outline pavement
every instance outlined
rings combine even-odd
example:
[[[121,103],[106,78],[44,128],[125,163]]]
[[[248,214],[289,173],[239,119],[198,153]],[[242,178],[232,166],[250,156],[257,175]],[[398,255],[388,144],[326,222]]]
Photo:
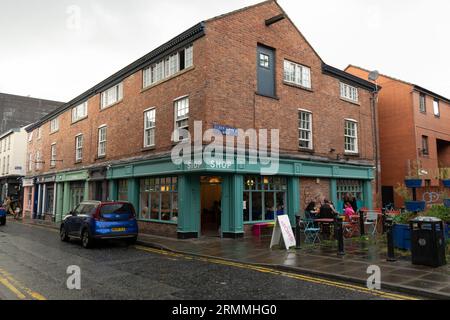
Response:
[[[410,253],[396,250],[396,262],[386,262],[387,247],[384,239],[371,237],[347,239],[345,243],[345,256],[337,256],[337,245],[335,241],[324,241],[320,244],[304,244],[300,250],[291,249],[287,251],[280,248],[269,249],[271,239],[270,235],[264,235],[260,238],[226,239],[207,237],[197,239],[181,240],[144,234],[139,235],[139,244],[154,248],[166,250],[171,252],[212,259],[221,259],[227,261],[265,267],[275,268],[278,270],[315,276],[358,284],[366,285],[369,275],[367,271],[369,266],[378,266],[381,271],[381,281],[382,289],[388,290],[435,299],[450,299],[450,269],[449,265],[437,268],[412,265]],[[48,227],[55,228],[51,223],[39,221],[29,221],[25,223],[45,225]]]
[[[370,290],[363,286],[356,286],[345,283],[280,271],[269,268],[229,262],[230,261],[174,253],[140,245],[129,246],[119,241],[103,242],[91,250],[83,249],[78,241],[60,242],[57,227],[8,221],[6,227],[0,227],[0,299],[19,300],[195,300],[199,301],[214,300],[262,300],[266,301],[287,300],[375,300],[412,299],[416,298],[385,290],[379,291]],[[69,290],[66,283],[70,276],[67,272],[68,266],[79,266],[81,290]]]

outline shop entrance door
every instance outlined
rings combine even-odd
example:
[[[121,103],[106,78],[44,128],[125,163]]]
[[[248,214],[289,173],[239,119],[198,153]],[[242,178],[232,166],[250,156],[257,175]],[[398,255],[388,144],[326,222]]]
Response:
[[[222,180],[220,177],[212,176],[205,176],[201,178],[201,236],[220,237],[221,235],[220,229],[221,225],[221,218]]]

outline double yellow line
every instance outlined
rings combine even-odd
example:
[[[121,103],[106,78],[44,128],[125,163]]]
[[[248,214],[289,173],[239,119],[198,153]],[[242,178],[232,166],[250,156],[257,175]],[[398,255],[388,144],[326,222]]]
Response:
[[[303,275],[281,271],[274,269],[235,262],[213,258],[197,257],[156,249],[140,246],[135,246],[136,249],[156,254],[168,256],[176,258],[181,258],[189,260],[195,260],[238,268],[251,270],[259,272],[281,276],[311,283],[330,286],[347,290],[371,295],[392,300],[418,300],[417,298],[386,292],[379,290],[372,290],[365,287],[339,282]]]
[[[0,285],[2,285],[12,292],[19,300],[31,299],[34,300],[46,300],[46,298],[40,294],[24,286],[20,282],[13,278],[11,274],[4,270],[0,268]]]

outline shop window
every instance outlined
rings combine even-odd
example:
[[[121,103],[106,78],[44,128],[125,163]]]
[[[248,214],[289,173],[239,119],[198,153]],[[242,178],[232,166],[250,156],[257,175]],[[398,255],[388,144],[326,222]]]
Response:
[[[271,221],[275,220],[276,216],[286,214],[287,178],[281,177],[247,176],[244,180],[244,222],[250,222]]]
[[[27,198],[27,207],[30,208],[31,208],[32,204],[33,188],[29,187],[28,189]]]
[[[71,206],[70,206],[72,209],[78,206],[84,199],[84,182],[80,183],[71,183],[70,188],[70,192],[72,197],[71,202]]]
[[[162,221],[174,223],[177,223],[178,219],[178,202],[177,177],[166,177],[164,178],[153,178],[141,179],[140,184],[140,208],[139,219],[146,221]]]
[[[118,181],[118,201],[128,201],[128,180],[124,179]]]
[[[343,202],[346,195],[349,194],[354,196],[360,204],[358,206],[359,208],[362,204],[363,198],[363,182],[360,180],[338,180],[337,183],[337,198],[339,202],[337,209],[337,210],[341,210],[342,207],[343,209]]]

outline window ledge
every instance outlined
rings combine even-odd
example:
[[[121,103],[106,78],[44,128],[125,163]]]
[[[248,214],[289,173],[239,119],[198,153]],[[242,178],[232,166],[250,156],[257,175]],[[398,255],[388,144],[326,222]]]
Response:
[[[301,152],[303,152],[312,153],[310,154],[315,153],[315,150],[313,149],[306,148],[300,147],[297,149]]]
[[[49,135],[53,135],[59,132],[59,128],[58,130],[52,132],[51,131]]]
[[[359,152],[344,152],[344,156],[357,157],[361,156],[360,155]]]
[[[142,152],[152,151],[156,149],[156,146],[152,146],[148,147],[145,147],[141,149],[141,153]]]
[[[166,82],[171,80],[188,72],[195,69],[195,66],[191,66],[191,67],[185,69],[169,77],[152,84],[142,89],[141,88],[141,93],[143,93]]]
[[[123,99],[120,100],[110,105],[103,108],[100,107],[100,112],[102,112],[113,107],[122,103],[123,101]]]
[[[98,161],[96,160],[101,160],[106,158],[106,155],[102,156],[97,156],[95,160]]]
[[[75,164],[80,164],[84,161],[81,160],[78,160],[77,162],[76,160],[74,164],[77,165]]]
[[[300,89],[310,92],[314,92],[315,91],[311,88],[305,87],[301,85],[293,83],[287,81],[283,81],[283,83],[284,85]]]
[[[82,118],[75,121],[72,121],[71,124],[72,125],[76,124],[88,118],[88,116],[86,116]]]
[[[178,225],[178,222],[172,221],[159,220],[147,219],[136,219],[140,222],[155,223],[163,224],[174,225]]]
[[[272,99],[276,100],[280,100],[280,98],[276,96],[271,96],[259,93],[260,92],[255,92],[256,95],[259,96]]]
[[[341,97],[340,96],[340,100],[356,105],[360,106],[361,105],[359,101],[357,102],[350,99],[345,98]]]

